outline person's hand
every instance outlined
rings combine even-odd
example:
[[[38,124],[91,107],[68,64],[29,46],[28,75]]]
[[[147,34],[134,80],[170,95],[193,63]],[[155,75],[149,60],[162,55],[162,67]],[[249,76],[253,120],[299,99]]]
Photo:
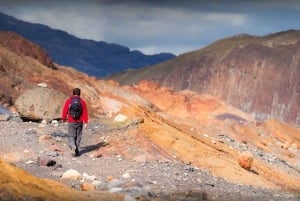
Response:
[[[88,124],[86,122],[84,125],[84,129],[87,129]]]

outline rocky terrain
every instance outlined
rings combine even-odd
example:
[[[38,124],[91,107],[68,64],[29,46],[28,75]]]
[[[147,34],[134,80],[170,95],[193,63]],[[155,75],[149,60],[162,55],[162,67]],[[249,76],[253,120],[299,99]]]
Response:
[[[199,50],[181,55],[169,61],[145,68],[134,70],[130,70],[108,78],[118,81],[122,85],[127,84],[131,85],[144,80],[154,81],[175,91],[186,90],[196,91],[201,94],[209,94],[219,98],[229,104],[234,106],[255,117],[257,121],[263,121],[269,118],[276,118],[300,127],[300,110],[298,106],[300,99],[299,93],[300,85],[299,79],[300,73],[300,30],[290,30],[263,36],[254,36],[242,34],[222,39],[206,47]]]
[[[0,43],[0,67],[1,73],[0,120],[0,200],[120,200],[124,201],[139,200],[290,200],[299,200],[300,187],[300,148],[299,129],[288,123],[272,118],[258,123],[253,117],[213,96],[187,90],[175,91],[154,82],[144,81],[134,85],[122,86],[113,81],[99,80],[70,68],[57,65],[53,69],[32,56],[15,51],[20,43],[11,43],[15,48],[8,48]],[[83,136],[80,157],[73,157],[67,145],[66,130],[68,126],[60,121],[60,111],[65,99],[77,85],[82,89],[82,96],[88,104],[90,123]],[[22,44],[21,52],[26,51],[26,45]],[[20,41],[24,40],[21,36],[13,35]]]
[[[299,200],[298,194],[290,193],[277,189],[268,188],[264,186],[254,186],[230,182],[223,178],[214,176],[209,170],[186,163],[182,163],[167,155],[161,150],[154,146],[151,151],[144,145],[148,143],[146,139],[138,139],[137,126],[132,126],[124,129],[113,127],[113,122],[91,123],[88,129],[84,131],[84,136],[81,148],[81,156],[74,158],[67,145],[66,130],[66,123],[55,123],[50,124],[29,122],[19,122],[13,120],[1,123],[0,137],[1,151],[5,150],[5,153],[1,153],[1,158],[11,162],[37,177],[55,180],[66,185],[75,190],[95,191],[108,194],[106,199],[113,199],[114,194],[119,194],[122,200],[247,200]],[[275,160],[270,156],[264,156],[266,160],[272,161],[272,164],[286,168],[286,164],[279,160]],[[16,177],[21,174],[19,180],[23,180],[22,172],[9,175]],[[230,141],[231,146],[240,147],[238,143]],[[69,170],[77,171],[70,176],[66,176]],[[250,174],[256,175],[260,173],[254,171]],[[258,150],[252,150],[256,154],[260,154]],[[58,190],[58,196],[64,193]],[[296,171],[290,167],[288,171]],[[3,196],[1,200],[7,200]]]

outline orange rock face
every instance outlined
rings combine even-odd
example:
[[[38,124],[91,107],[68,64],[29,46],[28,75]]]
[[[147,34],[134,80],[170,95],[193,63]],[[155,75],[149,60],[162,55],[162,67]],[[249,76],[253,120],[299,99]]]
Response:
[[[260,37],[243,34],[220,40],[206,47],[193,52],[181,55],[169,61],[147,68],[129,71],[125,73],[116,75],[113,79],[117,80],[122,84],[135,84],[142,80],[154,80],[161,85],[168,87],[175,91],[188,90],[195,91],[201,94],[209,94],[221,99],[225,102],[253,115],[257,119],[262,121],[268,118],[277,118],[295,125],[300,125],[300,108],[297,106],[300,101],[299,91],[300,85],[299,79],[300,75],[300,33],[299,30],[292,30]]]

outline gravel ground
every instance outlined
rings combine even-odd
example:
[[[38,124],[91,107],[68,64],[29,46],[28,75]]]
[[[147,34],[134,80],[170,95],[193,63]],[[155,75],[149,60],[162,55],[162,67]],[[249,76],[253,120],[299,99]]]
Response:
[[[92,175],[97,183],[97,190],[101,191],[122,192],[137,200],[141,200],[142,197],[147,200],[192,200],[241,200],[246,201],[255,200],[270,201],[283,200],[300,201],[299,195],[270,189],[264,189],[252,186],[230,183],[221,178],[213,177],[209,171],[171,160],[165,160],[137,161],[127,159],[117,154],[113,154],[109,156],[103,156],[99,158],[92,158],[88,155],[102,144],[105,136],[116,137],[126,134],[126,130],[121,130],[105,131],[104,137],[103,126],[95,123],[91,123],[87,131],[85,129],[81,147],[90,148],[79,157],[72,157],[67,145],[67,139],[65,135],[67,127],[64,123],[43,125],[39,123],[12,121],[2,121],[0,124],[0,154],[15,153],[25,156],[19,160],[14,164],[26,170],[37,177],[53,179],[79,190],[82,180],[65,180],[61,179],[62,174],[69,169],[76,169],[80,174]],[[50,136],[49,142],[54,142],[63,151],[54,151],[49,148],[54,144],[41,142],[41,136]],[[49,166],[42,166],[37,159],[42,157],[51,158],[56,164]],[[112,182],[107,179],[112,177],[115,182],[120,183],[111,188]],[[140,151],[133,148],[132,151]]]

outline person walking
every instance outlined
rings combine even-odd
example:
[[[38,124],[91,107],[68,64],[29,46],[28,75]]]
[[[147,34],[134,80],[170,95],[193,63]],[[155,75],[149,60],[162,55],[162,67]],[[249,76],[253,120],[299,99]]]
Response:
[[[88,122],[88,113],[86,103],[80,96],[81,90],[78,88],[74,88],[73,91],[73,95],[66,100],[63,108],[62,115],[62,120],[64,121],[68,120],[68,136],[69,146],[71,150],[73,153],[71,154],[76,157],[80,156],[80,143],[82,135],[82,130],[87,128]]]

